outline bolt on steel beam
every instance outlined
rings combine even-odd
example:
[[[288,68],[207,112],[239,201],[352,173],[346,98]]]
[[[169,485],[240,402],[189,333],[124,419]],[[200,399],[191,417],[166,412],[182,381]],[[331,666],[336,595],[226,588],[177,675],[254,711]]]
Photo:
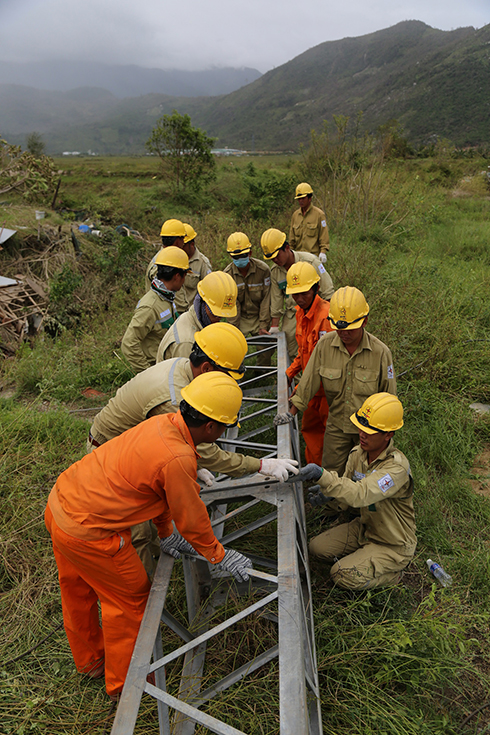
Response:
[[[250,582],[238,584],[201,557],[183,556],[183,565],[188,622],[186,627],[166,606],[168,588],[184,583],[171,579],[175,560],[164,554],[160,556],[112,730],[112,735],[130,735],[134,732],[143,692],[157,702],[159,735],[193,735],[196,725],[220,735],[253,735],[245,721],[227,723],[216,715],[227,707],[213,707],[213,701],[231,695],[235,712],[241,701],[245,710],[254,699],[254,683],[248,677],[259,669],[267,669],[268,691],[276,691],[280,735],[322,735],[322,729],[302,486],[299,482],[282,483],[255,475],[235,478],[220,476],[212,486],[201,489],[201,498],[208,508],[215,534],[226,543],[238,543],[241,550],[253,557],[256,567],[250,570]],[[276,411],[285,412],[288,406],[288,386],[285,372],[288,362],[285,335],[280,332],[277,338],[251,338],[250,343],[258,349],[277,343],[277,363],[258,377],[240,383],[248,389],[239,420],[246,430],[233,429],[221,442],[230,452],[241,447],[252,448],[256,456],[299,459],[299,436],[296,422],[273,428],[272,416]],[[258,650],[241,649],[238,642],[229,670],[220,670],[215,663],[221,649],[225,655],[225,639],[238,630],[236,641],[245,637],[248,626],[264,625],[268,624]],[[166,666],[174,669],[179,658],[183,660],[178,687],[166,673]],[[266,552],[253,553],[257,544],[265,544]],[[206,655],[211,645],[213,654],[212,663],[207,664]],[[155,673],[155,685],[147,682],[146,676]],[[249,440],[262,434],[265,441],[254,443]],[[269,556],[272,546],[277,546],[277,553]],[[272,732],[278,732],[275,717]],[[232,689],[240,682],[239,690]]]

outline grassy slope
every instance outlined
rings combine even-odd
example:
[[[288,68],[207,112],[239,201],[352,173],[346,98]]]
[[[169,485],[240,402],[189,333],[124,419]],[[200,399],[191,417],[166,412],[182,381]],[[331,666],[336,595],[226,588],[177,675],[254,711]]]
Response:
[[[398,164],[385,174],[400,182],[416,181],[409,200],[413,216],[405,218],[405,230],[383,238],[379,228],[363,234],[350,223],[332,232],[333,245],[328,265],[336,284],[354,283],[365,291],[371,306],[369,329],[391,346],[399,375],[399,393],[406,407],[406,422],[396,441],[409,457],[415,478],[419,549],[401,587],[352,597],[327,585],[321,564],[313,564],[317,649],[326,733],[431,733],[473,733],[488,725],[488,711],[475,712],[488,698],[490,501],[474,494],[468,482],[474,457],[482,443],[490,440],[490,421],[475,418],[467,405],[473,401],[490,401],[489,318],[489,201],[478,177],[466,176],[458,189],[473,196],[455,198],[441,184],[443,166],[434,161]],[[107,243],[103,258],[100,243],[83,241],[83,262],[66,261],[85,278],[77,294],[89,308],[87,319],[82,314],[77,331],[69,328],[56,342],[47,339],[5,365],[5,383],[16,383],[20,400],[0,400],[0,434],[2,446],[1,611],[6,624],[1,637],[0,712],[5,733],[102,733],[110,715],[102,684],[76,676],[63,630],[56,630],[49,640],[17,662],[7,662],[35,644],[62,622],[56,571],[42,517],[47,494],[58,473],[83,454],[87,424],[83,413],[66,413],[91,405],[79,392],[89,385],[110,394],[130,376],[117,357],[117,346],[141,286],[132,274],[142,270],[151,248],[127,254],[129,270],[111,271],[121,245]],[[89,203],[113,211],[146,233],[157,233],[157,223],[172,212],[196,224],[201,244],[217,266],[222,262],[225,235],[237,227],[250,233],[254,242],[267,223],[233,219],[223,192],[244,194],[236,165],[223,164],[211,198],[222,203],[212,209],[209,198],[194,204],[171,202],[146,159],[132,161],[77,162],[64,184],[64,195],[76,206]],[[267,735],[278,732],[269,692],[277,685],[276,673],[263,670],[255,676],[256,701],[242,701],[235,689],[212,704],[210,714],[221,712],[238,728]],[[267,626],[256,623],[228,643],[230,656],[267,642]],[[446,591],[434,587],[423,562],[429,556],[437,558],[454,577],[454,587]],[[455,181],[482,168],[482,162],[446,163]],[[137,732],[158,732],[153,707],[147,702]],[[307,512],[309,537],[322,528],[321,513]],[[182,585],[174,584],[170,604],[176,611],[182,608]],[[259,164],[269,170],[282,167],[265,158]],[[288,209],[275,220],[283,227],[288,223]],[[144,211],[150,199],[158,209]],[[99,315],[94,300],[105,309]]]

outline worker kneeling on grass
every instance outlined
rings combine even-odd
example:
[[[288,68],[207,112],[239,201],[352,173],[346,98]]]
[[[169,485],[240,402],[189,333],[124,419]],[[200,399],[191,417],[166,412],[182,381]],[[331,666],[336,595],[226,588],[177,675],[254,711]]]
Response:
[[[396,584],[401,578],[401,572],[413,558],[417,542],[413,498],[413,481],[408,460],[393,444],[394,432],[403,425],[403,407],[398,398],[388,393],[377,393],[368,398],[350,418],[359,431],[360,444],[351,450],[343,477],[332,471],[324,470],[316,464],[307,465],[300,473],[298,479],[318,481],[318,485],[311,488],[308,498],[313,505],[322,505],[333,497],[361,510],[360,516],[350,522],[331,528],[310,541],[309,550],[312,555],[332,565],[330,575],[333,582],[343,588],[356,590]]]
[[[250,560],[238,551],[224,548],[214,535],[206,507],[199,496],[196,446],[201,443],[215,442],[227,427],[236,423],[242,397],[241,390],[234,378],[219,372],[210,372],[199,376],[182,390],[182,401],[178,413],[154,416],[103,445],[74,464],[61,474],[50,494],[45,515],[45,522],[52,539],[59,575],[65,629],[78,671],[99,678],[105,668],[106,690],[115,699],[122,690],[151,585],[142,563],[132,545],[130,527],[151,518],[158,528],[161,550],[177,558],[182,553],[198,553],[237,579],[246,581]],[[98,601],[101,607],[102,629],[99,624]],[[297,469],[291,464],[290,470],[297,473]]]

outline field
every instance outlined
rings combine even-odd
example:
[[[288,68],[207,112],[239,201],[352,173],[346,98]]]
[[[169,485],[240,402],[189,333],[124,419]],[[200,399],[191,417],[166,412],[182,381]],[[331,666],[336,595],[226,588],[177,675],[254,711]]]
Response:
[[[2,618],[0,684],[0,715],[4,734],[108,733],[113,716],[102,684],[77,676],[64,633],[55,564],[43,519],[46,498],[58,474],[84,453],[89,419],[132,374],[120,355],[120,340],[142,290],[145,265],[158,247],[160,223],[172,216],[191,222],[198,233],[197,243],[218,269],[226,264],[226,237],[236,229],[247,232],[258,256],[260,233],[272,225],[286,230],[293,208],[291,193],[299,180],[310,180],[329,221],[332,244],[327,266],[336,286],[355,285],[364,292],[370,305],[368,329],[391,347],[398,376],[399,395],[405,407],[405,424],[395,441],[410,459],[416,487],[415,501],[419,543],[416,556],[397,588],[350,595],[329,586],[320,564],[312,564],[318,659],[325,733],[329,735],[466,735],[490,732],[490,499],[483,488],[490,468],[475,469],[475,459],[490,445],[490,418],[469,408],[472,403],[490,403],[490,200],[483,159],[440,149],[430,159],[371,159],[353,166],[339,150],[322,170],[319,156],[220,158],[216,179],[205,192],[173,193],[168,182],[160,179],[157,159],[93,158],[57,160],[62,180],[55,211],[45,202],[12,197],[0,203],[1,224],[20,232],[0,253],[2,275],[16,275],[22,262],[49,285],[50,303],[46,333],[3,361],[0,406],[1,467],[0,604]],[[230,695],[211,704],[247,732],[275,735],[278,729],[268,691],[275,683],[257,675],[255,702],[242,705]],[[62,237],[55,248],[23,238],[37,233],[33,211],[43,206],[47,215],[42,225],[47,236],[61,228]],[[75,221],[93,223],[102,231],[102,238],[77,235],[82,254],[76,257],[69,235]],[[437,559],[454,578],[450,589],[439,588],[426,570],[426,558]],[[155,711],[147,704],[137,732],[158,733]],[[307,508],[308,536],[316,534],[323,524],[321,512]],[[114,229],[124,223],[142,237],[121,237]],[[81,393],[88,387],[103,394],[91,399]],[[179,607],[177,584],[170,604]]]

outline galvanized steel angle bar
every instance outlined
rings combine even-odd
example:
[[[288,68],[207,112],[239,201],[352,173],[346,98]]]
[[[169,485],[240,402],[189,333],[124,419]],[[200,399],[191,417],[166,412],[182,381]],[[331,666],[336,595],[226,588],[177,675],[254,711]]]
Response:
[[[150,665],[149,670],[154,671],[179,657],[188,651],[213,637],[217,634],[225,630],[254,612],[276,600],[279,592],[275,591],[253,604],[247,607],[221,623],[198,636],[192,641],[181,646],[173,652],[154,662]]]

